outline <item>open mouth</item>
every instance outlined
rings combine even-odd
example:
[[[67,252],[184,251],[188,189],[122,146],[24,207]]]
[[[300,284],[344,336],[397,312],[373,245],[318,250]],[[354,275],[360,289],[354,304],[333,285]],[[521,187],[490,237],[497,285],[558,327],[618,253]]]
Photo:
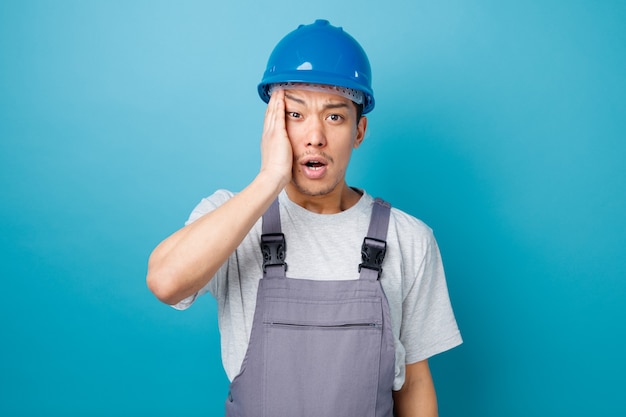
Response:
[[[308,167],[310,169],[317,170],[322,168],[326,165],[324,163],[319,161],[313,160],[306,162],[304,165]]]
[[[319,155],[314,155],[310,154],[303,157],[299,159],[299,163],[302,168],[301,169],[302,174],[307,178],[313,180],[317,180],[323,178],[326,174],[329,165],[332,161],[327,156],[318,154]]]

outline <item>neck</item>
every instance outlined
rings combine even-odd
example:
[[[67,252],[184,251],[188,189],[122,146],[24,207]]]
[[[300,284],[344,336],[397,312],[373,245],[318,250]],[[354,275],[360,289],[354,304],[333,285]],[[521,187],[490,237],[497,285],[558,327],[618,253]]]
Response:
[[[293,184],[289,183],[285,189],[290,200],[309,211],[320,214],[335,214],[347,210],[356,204],[361,197],[360,193],[343,182],[330,192],[326,194],[313,196],[301,193]]]

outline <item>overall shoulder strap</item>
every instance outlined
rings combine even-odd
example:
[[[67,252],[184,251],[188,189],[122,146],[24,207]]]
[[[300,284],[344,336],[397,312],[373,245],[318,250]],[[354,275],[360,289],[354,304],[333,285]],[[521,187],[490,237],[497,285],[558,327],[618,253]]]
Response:
[[[262,221],[261,249],[263,257],[263,278],[284,278],[286,275],[287,264],[285,262],[286,242],[281,227],[279,202],[277,197],[267,211],[263,214]]]
[[[390,204],[380,198],[376,198],[374,202],[367,236],[364,238],[361,250],[362,263],[359,265],[360,279],[364,279],[375,280],[379,279],[382,272],[382,265],[386,251],[386,242],[390,213]]]
[[[263,215],[262,230],[262,234],[277,233],[281,233],[282,229],[281,228],[280,214],[278,196],[271,205]]]

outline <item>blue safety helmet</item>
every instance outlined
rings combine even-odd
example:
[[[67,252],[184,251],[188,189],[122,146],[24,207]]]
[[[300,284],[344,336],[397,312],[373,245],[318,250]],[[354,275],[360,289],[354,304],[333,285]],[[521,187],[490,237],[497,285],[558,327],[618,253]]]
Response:
[[[313,24],[301,25],[295,30],[286,35],[276,46],[269,57],[266,70],[258,87],[258,92],[262,100],[267,103],[270,97],[268,91],[271,84],[287,82],[321,84],[348,88],[363,92],[364,96],[363,109],[363,114],[370,112],[374,107],[375,103],[371,86],[371,70],[369,61],[366,54],[357,41],[340,27],[333,26],[326,20],[316,20]]]

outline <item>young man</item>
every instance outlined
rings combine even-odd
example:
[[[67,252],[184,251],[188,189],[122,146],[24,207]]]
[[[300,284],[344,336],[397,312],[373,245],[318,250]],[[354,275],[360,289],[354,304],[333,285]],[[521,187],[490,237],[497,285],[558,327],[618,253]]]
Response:
[[[150,289],[163,302],[184,310],[200,295],[210,291],[217,299],[224,368],[232,384],[226,407],[226,416],[347,416],[437,416],[436,394],[428,365],[428,358],[462,343],[451,307],[438,248],[431,230],[419,220],[347,184],[345,176],[351,154],[364,141],[368,113],[374,106],[369,60],[360,46],[349,34],[321,19],[309,25],[302,25],[282,39],[274,49],[259,87],[260,97],[268,103],[261,142],[262,163],[257,177],[240,193],[220,190],[202,201],[192,213],[186,226],[163,241],[150,256],[147,280]]]

